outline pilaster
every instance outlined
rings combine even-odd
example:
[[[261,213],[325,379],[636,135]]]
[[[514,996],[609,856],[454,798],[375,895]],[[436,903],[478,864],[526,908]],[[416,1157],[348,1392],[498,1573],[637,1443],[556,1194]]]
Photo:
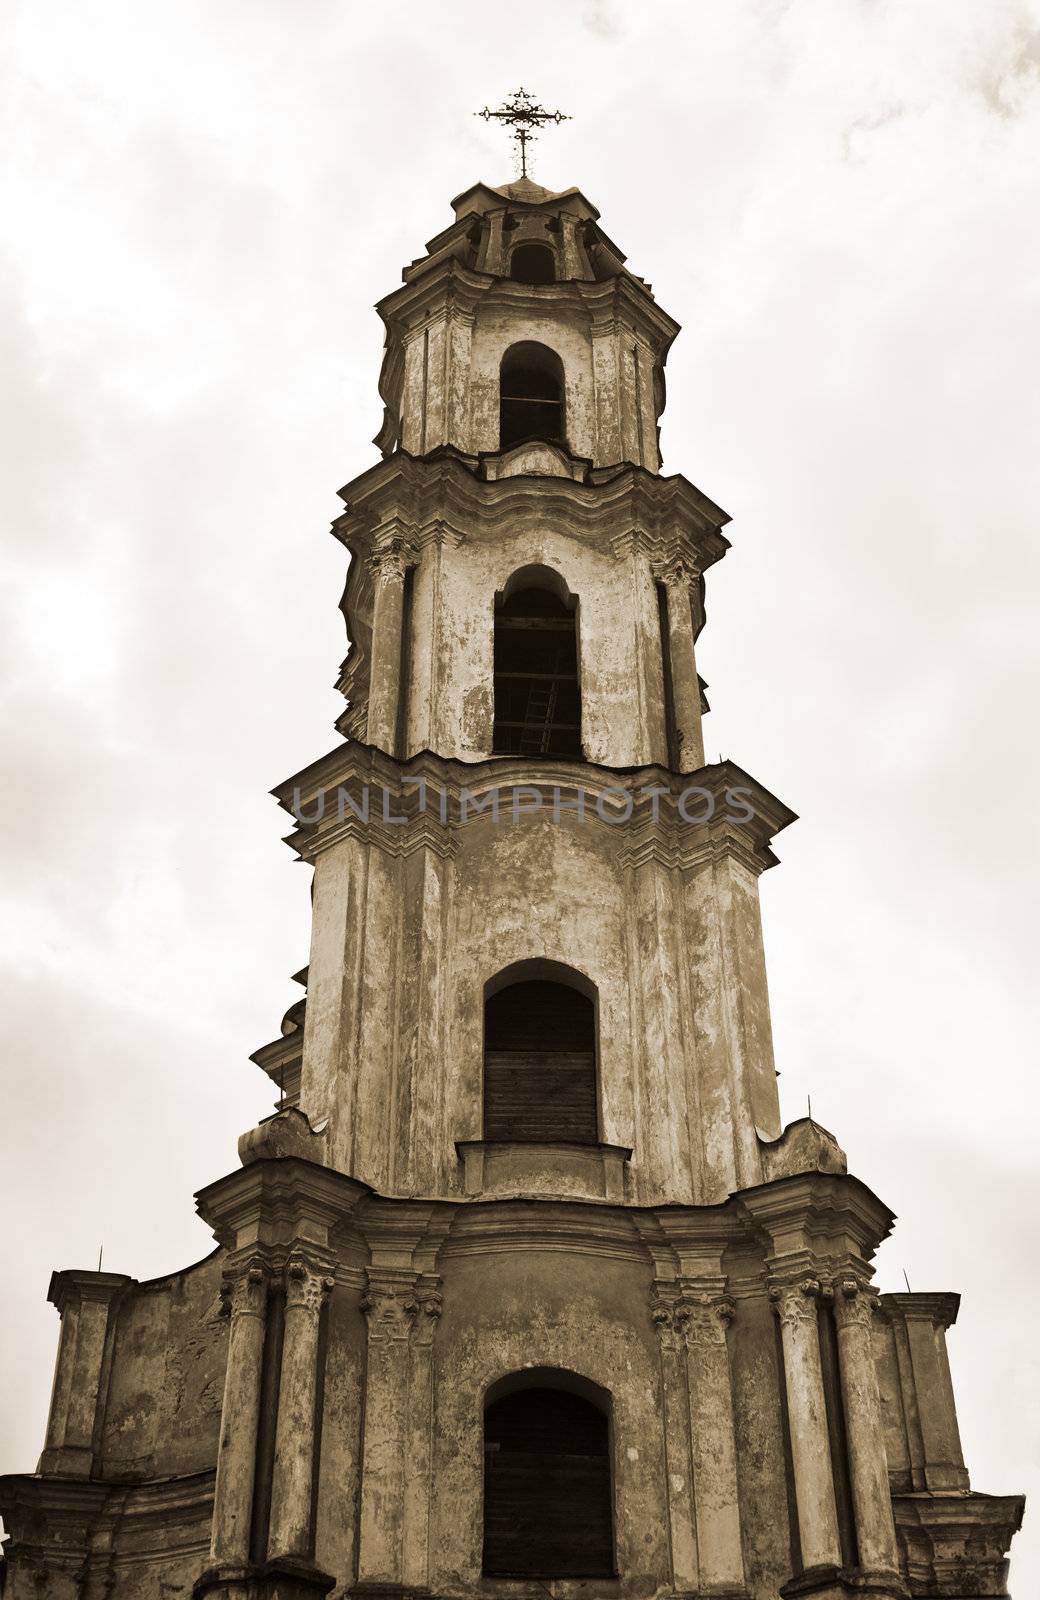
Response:
[[[885,1294],[879,1302],[894,1340],[914,1488],[945,1492],[966,1490],[969,1478],[964,1465],[946,1343],[946,1332],[956,1319],[960,1298],[952,1294],[930,1293]]]
[[[358,1577],[359,1584],[389,1584],[402,1582],[406,1484],[410,1467],[406,1459],[408,1403],[412,1333],[422,1309],[415,1292],[415,1273],[406,1269],[368,1269],[368,1286],[360,1304],[368,1325],[368,1361],[366,1377]],[[413,1499],[411,1520],[414,1527],[417,1510]]]
[[[40,1473],[89,1478],[94,1467],[96,1435],[103,1407],[103,1376],[110,1324],[123,1292],[134,1280],[122,1274],[69,1270],[53,1273],[47,1295],[61,1316],[61,1328],[44,1449],[39,1464]]]
[[[418,560],[413,543],[396,532],[388,532],[369,556],[369,563],[375,576],[372,639],[372,657],[370,667],[367,741],[392,755],[397,752],[400,698],[402,693],[402,629],[405,574]]]
[[[678,1310],[686,1342],[700,1579],[701,1587],[713,1594],[743,1592],[745,1575],[742,1555],[731,1373],[726,1333],[737,1306],[719,1287],[686,1292]]]
[[[657,1330],[661,1352],[670,1537],[675,1589],[716,1596],[740,1596],[746,1593],[740,1515],[732,1381],[727,1330],[737,1308],[718,1269],[722,1246],[711,1235],[726,1236],[701,1215],[690,1225],[688,1212],[658,1213],[657,1221],[682,1269],[675,1278],[656,1280],[651,1297],[651,1316]]]

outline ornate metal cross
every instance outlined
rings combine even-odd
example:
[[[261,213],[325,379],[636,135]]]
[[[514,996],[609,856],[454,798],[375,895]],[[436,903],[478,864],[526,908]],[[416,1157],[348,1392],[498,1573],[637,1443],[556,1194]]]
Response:
[[[483,117],[485,121],[498,120],[514,129],[513,138],[520,145],[521,177],[527,177],[527,143],[535,139],[540,128],[547,122],[559,123],[565,120],[571,120],[570,116],[558,110],[550,112],[536,102],[529,92],[520,87],[500,109],[492,110],[487,107],[473,114]]]

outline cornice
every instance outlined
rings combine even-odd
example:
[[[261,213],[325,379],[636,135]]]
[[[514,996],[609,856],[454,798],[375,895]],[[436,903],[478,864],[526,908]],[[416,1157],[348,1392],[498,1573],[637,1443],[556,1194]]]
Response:
[[[423,458],[398,449],[339,490],[347,509],[332,523],[332,534],[363,562],[390,525],[396,524],[420,549],[434,538],[460,540],[494,533],[534,511],[561,521],[574,536],[605,539],[620,560],[635,545],[661,560],[675,554],[687,555],[701,573],[724,556],[730,543],[721,533],[730,516],[681,474],[663,476],[636,465],[622,464],[578,482],[568,477],[511,476],[492,480],[478,476],[473,461],[444,446]]]
[[[78,1306],[86,1302],[108,1304],[121,1296],[126,1289],[136,1285],[136,1280],[129,1275],[77,1269],[66,1269],[53,1272],[49,1282],[47,1298],[57,1309],[61,1316],[70,1305]]]
[[[461,1203],[441,1250],[441,1261],[457,1256],[525,1252],[535,1249],[551,1253],[580,1254],[646,1263],[648,1254],[630,1212],[621,1206],[548,1198],[540,1200],[477,1200]]]
[[[365,1185],[333,1169],[295,1156],[273,1156],[265,1156],[201,1189],[195,1196],[197,1211],[222,1246],[244,1257],[259,1249],[275,1264],[283,1260],[288,1250],[302,1239],[322,1248],[327,1247],[333,1234],[347,1223],[362,1197],[371,1192]]]
[[[839,1271],[867,1281],[874,1252],[892,1230],[895,1214],[860,1180],[848,1174],[809,1172],[781,1178],[741,1191],[734,1197],[769,1249],[769,1269],[773,1282],[793,1282],[806,1276],[828,1282]]]
[[[446,310],[471,321],[482,307],[522,317],[533,312],[544,317],[547,310],[587,319],[595,333],[637,325],[654,347],[656,360],[662,364],[681,326],[658,305],[647,286],[627,271],[604,279],[566,279],[543,285],[529,285],[511,278],[478,272],[447,251],[442,258],[377,302],[376,309],[387,330],[387,356],[383,371],[388,371],[391,349],[406,335]]]
[[[796,818],[793,812],[734,763],[725,760],[689,774],[675,774],[659,766],[617,768],[545,758],[497,757],[469,763],[423,751],[402,763],[371,745],[348,741],[271,791],[298,825],[285,841],[306,861],[347,837],[363,839],[390,855],[402,856],[422,847],[446,857],[457,851],[463,829],[483,818],[497,818],[500,824],[519,826],[532,807],[522,794],[532,792],[556,821],[572,816],[615,837],[620,864],[635,871],[652,862],[680,870],[696,870],[719,859],[735,857],[756,875],[777,862],[769,843]]]
[[[950,1328],[956,1321],[960,1305],[960,1294],[950,1291],[891,1293],[880,1296],[882,1309],[888,1315],[896,1315],[905,1321],[922,1320],[944,1329]]]
[[[17,1537],[12,1520],[18,1513],[45,1514],[50,1523],[69,1528],[81,1525],[86,1518],[100,1530],[110,1529],[116,1524],[137,1534],[151,1531],[162,1532],[165,1528],[202,1519],[208,1524],[211,1515],[215,1472],[211,1469],[193,1474],[127,1483],[110,1480],[71,1479],[47,1475],[12,1474],[0,1477],[0,1505],[7,1519],[9,1531]]]

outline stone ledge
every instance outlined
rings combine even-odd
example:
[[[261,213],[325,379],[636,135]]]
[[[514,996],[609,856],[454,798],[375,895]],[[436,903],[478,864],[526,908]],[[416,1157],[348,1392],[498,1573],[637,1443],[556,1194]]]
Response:
[[[625,1196],[625,1164],[632,1156],[632,1149],[605,1144],[551,1143],[501,1143],[489,1141],[456,1141],[456,1148],[464,1169],[464,1186],[467,1196],[486,1198],[525,1198],[530,1196],[600,1200],[621,1204]]]

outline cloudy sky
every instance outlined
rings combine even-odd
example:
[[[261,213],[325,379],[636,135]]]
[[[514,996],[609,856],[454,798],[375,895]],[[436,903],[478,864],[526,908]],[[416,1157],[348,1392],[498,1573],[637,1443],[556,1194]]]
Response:
[[[664,457],[732,513],[733,552],[711,575],[700,667],[711,683],[708,751],[733,757],[801,813],[762,889],[784,1116],[813,1113],[842,1139],[853,1167],[901,1216],[879,1265],[882,1287],[962,1290],[965,1301],[950,1346],[972,1483],[987,1492],[1040,1491],[1035,1446],[1040,1397],[1034,969],[1036,963],[1037,601],[1040,5],[1022,0],[551,0],[353,5],[344,0],[64,0],[7,5],[2,34],[0,253],[5,534],[2,562],[3,881],[5,1314],[0,1324],[0,1470],[32,1469],[41,1446],[58,1319],[44,1299],[51,1267],[104,1266],[146,1279],[197,1259],[211,1247],[190,1194],[236,1164],[235,1138],[269,1109],[266,1081],[245,1058],[275,1033],[308,950],[308,876],[285,849],[270,787],[333,744],[344,553],[326,534],[338,487],[373,461],[381,332],[371,307],[450,217],[449,198],[478,179],[509,181],[508,142],[469,113],[523,83],[575,118],[541,141],[534,175],[552,188],[578,184],[684,332],[670,358]],[[1040,1536],[1034,1511],[1019,1542],[1014,1593],[1040,1590]]]

